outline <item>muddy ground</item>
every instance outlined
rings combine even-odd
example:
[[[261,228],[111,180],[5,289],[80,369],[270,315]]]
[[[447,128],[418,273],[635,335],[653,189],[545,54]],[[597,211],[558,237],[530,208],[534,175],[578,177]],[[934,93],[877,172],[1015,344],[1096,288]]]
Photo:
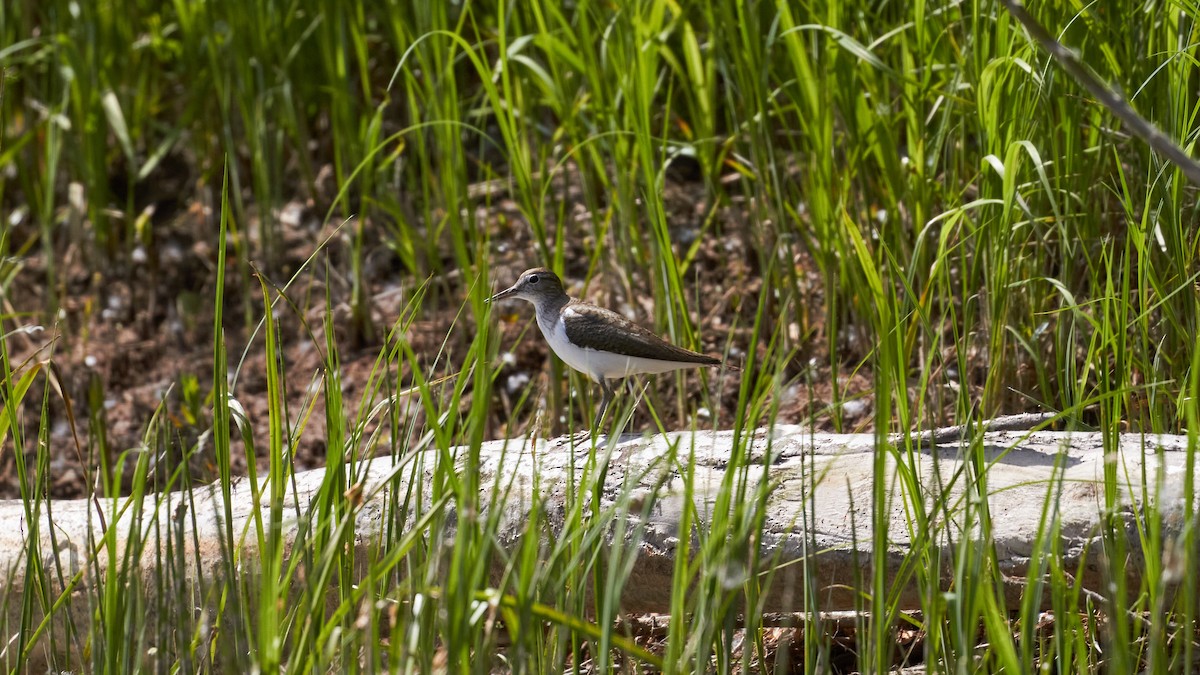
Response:
[[[14,367],[50,362],[21,404],[25,457],[32,462],[43,400],[48,409],[49,495],[66,499],[83,495],[103,452],[111,464],[126,450],[149,450],[161,481],[211,425],[211,387],[213,372],[213,314],[217,265],[219,194],[204,186],[178,186],[199,196],[191,201],[151,195],[140,206],[153,223],[147,242],[102,253],[81,213],[67,213],[52,245],[52,263],[32,223],[18,221],[10,234],[15,250],[32,241],[3,303],[7,331],[28,326],[6,338]],[[368,320],[355,322],[349,309],[352,246],[357,224],[323,223],[324,211],[311,200],[290,202],[278,215],[280,236],[269,259],[246,260],[246,250],[261,251],[256,222],[232,234],[228,250],[224,322],[233,392],[254,428],[259,460],[266,454],[267,399],[264,335],[252,331],[264,309],[255,271],[277,287],[299,272],[277,309],[291,415],[296,420],[311,392],[326,349],[322,322],[328,293],[335,318],[345,405],[354,413],[389,331],[423,279],[408,272],[389,245],[387,223],[362,222],[364,276],[371,309]],[[675,244],[681,256],[698,236],[705,237],[685,278],[703,352],[729,355],[730,362],[743,365],[750,349],[762,354],[765,346],[749,344],[762,281],[754,245],[770,236],[736,197],[718,208],[709,231],[700,230],[712,208],[702,182],[671,174],[664,194]],[[563,383],[550,381],[548,350],[531,321],[531,306],[511,302],[494,311],[502,342],[487,434],[491,438],[536,432],[557,434],[581,428],[583,418],[550,420],[533,416]],[[781,422],[813,421],[831,429],[832,378],[819,280],[802,250],[787,251],[808,297],[771,315],[794,351],[785,370],[790,383],[778,393]],[[457,372],[475,326],[469,312],[460,316],[469,280],[456,271],[432,274],[421,308],[404,335],[434,377]],[[639,296],[636,289],[649,288],[648,270],[619,270],[603,258],[585,289],[592,239],[589,214],[577,202],[571,227],[581,234],[566,241],[565,274],[570,291],[652,325],[653,299]],[[689,402],[681,418],[672,375],[644,380],[667,429],[688,427],[693,411],[719,399],[719,411],[702,411],[695,424],[729,426],[734,418],[740,372],[726,368],[703,379],[691,373],[683,379]],[[492,283],[507,285],[525,268],[540,265],[532,232],[514,201],[500,192],[474,204],[477,223],[490,229]],[[322,398],[318,395],[314,414],[301,434],[295,457],[297,469],[316,468],[327,462]],[[0,498],[20,497],[16,459],[11,452],[0,453]],[[864,424],[871,413],[862,400],[840,407],[843,424]],[[868,390],[864,375],[839,375],[842,390],[850,395]],[[211,478],[211,459],[200,455],[191,460],[193,478]],[[423,425],[419,405],[400,406],[401,424]],[[656,428],[642,405],[631,422],[637,431]],[[385,388],[411,385],[411,372],[390,373]],[[235,442],[234,473],[246,471],[245,449]],[[512,411],[530,386],[535,404]],[[843,340],[847,364],[855,361],[853,340]],[[157,411],[161,423],[147,444],[147,430]],[[52,315],[50,287],[58,288],[59,309]]]

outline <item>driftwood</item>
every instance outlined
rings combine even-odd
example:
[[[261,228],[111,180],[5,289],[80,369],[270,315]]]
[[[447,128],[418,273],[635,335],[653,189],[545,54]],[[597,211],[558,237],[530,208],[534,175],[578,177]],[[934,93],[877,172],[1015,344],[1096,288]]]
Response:
[[[875,436],[812,433],[803,427],[780,426],[758,432],[751,442],[750,465],[742,467],[750,496],[765,477],[770,481],[761,543],[760,572],[774,567],[772,590],[763,593],[763,612],[835,611],[855,608],[857,590],[869,578],[874,540],[872,508],[876,452],[882,452],[888,508],[887,576],[889,590],[918,531],[909,514],[923,510],[942,561],[954,560],[953,550],[965,536],[978,537],[978,492],[972,483],[980,465],[986,466],[987,507],[992,517],[991,538],[1001,570],[1009,581],[1005,595],[1010,608],[1018,606],[1049,494],[1064,567],[1087,589],[1103,591],[1107,564],[1098,542],[1105,513],[1103,481],[1105,452],[1099,433],[991,431],[983,435],[980,453],[964,452],[957,440],[928,435],[905,450],[877,450]],[[727,471],[734,437],[730,432],[698,432],[649,437],[628,436],[590,451],[608,462],[599,499],[627,528],[608,528],[639,551],[623,596],[623,609],[631,613],[668,612],[675,551],[682,541],[696,541],[678,528],[684,505],[682,488],[690,453],[694,453],[693,499],[699,520],[691,532],[704,531]],[[1135,580],[1144,567],[1135,521],[1150,504],[1162,516],[1164,541],[1176,538],[1187,520],[1183,493],[1187,437],[1126,434],[1108,454],[1121,484],[1120,499],[1107,521],[1127,538],[1127,559],[1114,566]],[[55,547],[65,578],[87,566],[87,528],[99,528],[98,508],[105,509],[104,521],[116,529],[119,547],[134,519],[128,514],[114,518],[112,501],[54,501],[51,516],[42,513],[34,541],[21,502],[0,502],[0,566],[6,572],[8,626],[19,625],[20,595],[31,545],[47,569],[54,569]],[[551,524],[564,503],[568,474],[579,471],[589,454],[588,444],[519,440],[487,442],[481,450],[480,485],[511,484],[503,509],[500,542],[514,548],[529,519],[529,492],[536,484]],[[181,495],[147,496],[139,522],[143,532],[170,519],[187,531],[178,541],[199,543],[187,564],[199,560],[205,579],[218,577],[225,551],[219,541],[222,507],[216,489],[209,486],[186,501]],[[358,539],[365,548],[382,526],[388,489],[406,489],[411,470],[395,471],[389,459],[374,459],[361,487],[364,500],[357,515]],[[289,484],[286,514],[304,513],[324,478],[324,470],[297,474],[295,494]],[[252,511],[250,483],[243,478],[233,486],[233,532],[244,532]],[[897,582],[901,609],[921,606],[914,575],[905,572]],[[75,592],[66,606],[78,621],[87,621],[86,593]],[[941,589],[950,587],[952,569],[937,570]],[[141,556],[144,570],[155,566],[154,550]],[[436,462],[436,451],[427,449],[426,467]],[[814,594],[805,605],[803,577]],[[461,472],[466,452],[457,454]],[[920,485],[915,496],[905,485]]]

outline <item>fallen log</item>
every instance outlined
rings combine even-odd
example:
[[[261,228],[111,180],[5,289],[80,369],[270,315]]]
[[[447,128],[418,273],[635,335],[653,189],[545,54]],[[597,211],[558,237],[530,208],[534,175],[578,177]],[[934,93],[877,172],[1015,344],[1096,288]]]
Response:
[[[1048,517],[1064,565],[1085,589],[1105,589],[1105,560],[1097,545],[1105,522],[1127,537],[1128,559],[1118,565],[1134,583],[1145,567],[1136,524],[1150,506],[1162,519],[1162,540],[1177,538],[1188,519],[1184,489],[1187,437],[1126,434],[1114,439],[1107,451],[1100,433],[988,431],[968,450],[961,441],[937,436],[887,449],[873,435],[813,433],[804,427],[778,426],[744,439],[743,462],[733,462],[733,432],[678,433],[653,437],[627,436],[597,445],[523,439],[487,442],[480,448],[479,485],[510,485],[502,505],[481,494],[483,508],[502,508],[499,542],[515,550],[529,520],[534,486],[541,509],[552,511],[566,503],[568,479],[590,457],[604,459],[605,470],[590,492],[615,517],[635,525],[637,556],[623,592],[622,609],[633,614],[669,612],[675,554],[682,540],[695,545],[695,535],[679,531],[690,465],[692,499],[701,532],[720,500],[729,471],[738,471],[750,498],[762,494],[763,523],[757,573],[769,574],[761,612],[840,611],[859,607],[874,555],[873,494],[885,494],[888,588],[896,582],[900,609],[920,609],[922,595],[908,557],[914,545],[939,547],[942,561],[952,561],[959,542],[988,531],[1000,570],[1009,579],[1004,595],[1010,609],[1019,606],[1039,530]],[[191,494],[148,495],[136,510],[124,500],[44,502],[33,529],[21,501],[0,501],[0,562],[5,578],[7,626],[19,626],[21,603],[17,602],[33,557],[49,570],[62,569],[64,581],[91,568],[88,541],[101,541],[100,522],[107,523],[121,555],[132,531],[144,533],[172,518],[187,553],[187,575],[218,579],[227,549],[222,543],[224,507],[217,488],[210,485]],[[389,492],[409,490],[413,474],[377,457],[364,472],[356,521],[361,561],[383,526]],[[287,490],[285,527],[303,521],[325,479],[325,469],[297,474]],[[250,481],[241,478],[232,485],[232,532],[245,533],[254,511]],[[87,594],[77,588],[60,610],[79,624],[88,620]],[[1117,499],[1106,512],[1104,481],[1106,460],[1117,477]],[[139,557],[144,573],[162,561],[148,548]],[[931,573],[943,589],[951,583],[951,568]],[[630,528],[613,528],[608,533],[630,546]],[[254,535],[244,539],[242,557],[253,561]],[[876,491],[876,457],[883,468],[881,493]],[[296,532],[284,530],[284,550],[290,551]],[[431,467],[440,454],[429,448],[423,466]],[[465,452],[456,452],[458,471],[466,471]],[[979,524],[984,505],[991,518],[986,530]],[[562,522],[549,512],[548,523]]]

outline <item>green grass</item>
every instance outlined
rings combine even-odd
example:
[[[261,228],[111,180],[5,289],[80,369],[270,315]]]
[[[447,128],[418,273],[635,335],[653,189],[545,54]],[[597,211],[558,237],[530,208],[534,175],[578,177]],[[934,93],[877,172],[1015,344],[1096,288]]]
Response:
[[[211,205],[212,278],[167,300],[202,331],[212,299],[211,374],[188,373],[184,395],[206,438],[189,438],[163,409],[146,422],[142,449],[110,448],[99,379],[73,407],[82,435],[73,449],[98,475],[91,498],[114,509],[159,510],[157,525],[132,532],[133,549],[116,548],[114,530],[83,544],[85,566],[60,570],[30,548],[24,588],[4,588],[3,667],[18,670],[48,636],[54,667],[68,670],[387,671],[561,671],[585,662],[591,670],[738,671],[763,651],[760,578],[727,585],[728,569],[773,570],[754,545],[762,529],[765,466],[748,461],[752,431],[780,420],[877,433],[874,523],[887,522],[893,461],[916,542],[905,570],[920,591],[925,665],[936,672],[1034,671],[1187,672],[1193,663],[1197,589],[1190,573],[1174,594],[1164,550],[1197,569],[1193,528],[1173,540],[1151,508],[1136,534],[1150,561],[1142,588],[1106,593],[1102,604],[1082,592],[1057,545],[1056,481],[1047,484],[1038,569],[1056,620],[1036,642],[1037,603],[1004,612],[988,507],[988,465],[979,446],[970,451],[965,475],[978,499],[937,506],[979,527],[943,560],[939,514],[927,512],[913,447],[888,445],[887,433],[1041,408],[1113,438],[1121,430],[1194,434],[1198,428],[1197,191],[1058,68],[998,3],[735,3],[431,3],[16,0],[0,6],[0,343],[3,460],[14,468],[33,538],[40,514],[52,510],[49,438],[64,401],[53,367],[15,358],[24,326],[60,326],[63,346],[84,338],[88,314],[72,301],[116,282],[165,285],[169,268],[135,272],[139,251],[166,250],[175,218],[191,204]],[[544,263],[615,304],[625,302],[681,345],[716,336],[742,372],[703,379],[710,427],[735,430],[727,474],[712,512],[685,511],[681,525],[696,545],[676,560],[670,630],[650,654],[614,627],[640,532],[626,515],[646,506],[627,492],[601,505],[606,447],[584,454],[560,504],[538,504],[511,553],[497,545],[504,485],[479,484],[480,445],[504,430],[547,436],[587,424],[590,384],[553,361],[545,381],[503,398],[499,352],[516,348],[484,298],[512,270]],[[1036,2],[1034,16],[1171,139],[1191,151],[1197,134],[1197,6]],[[183,467],[153,467],[152,456],[211,452],[224,519],[224,563],[198,588],[183,581],[191,544],[158,489],[201,495]],[[887,671],[900,607],[880,568],[863,574],[858,668]],[[381,529],[366,560],[355,555],[362,473],[374,455],[399,467]],[[286,512],[298,440],[319,419],[331,468],[310,513]],[[691,377],[653,379],[640,407],[651,431],[692,419]],[[309,202],[323,226],[300,276],[281,213],[291,201]],[[371,316],[372,264],[384,254],[404,299],[402,313],[382,324]],[[242,349],[264,355],[268,415],[251,418],[241,410]],[[231,528],[232,465],[247,452],[258,514],[246,533]],[[1120,475],[1114,466],[1103,487],[1108,560],[1121,560],[1129,543],[1115,527]],[[379,354],[360,401],[343,399],[343,360],[366,349]],[[825,670],[832,644],[809,623],[802,651],[806,673]],[[854,378],[868,385],[869,423],[846,414]],[[288,362],[297,340],[322,355],[315,375]],[[415,346],[414,330],[433,320],[446,337],[435,351]],[[674,162],[697,171],[688,199],[672,197]],[[691,496],[690,450],[684,442],[668,458]],[[65,618],[64,584],[87,595],[87,615]],[[631,528],[623,547],[601,554],[596,545],[609,527]],[[132,571],[137,549],[156,555],[152,576]],[[1189,451],[1185,515],[1195,514],[1193,453]],[[728,332],[717,335],[700,319],[717,309]],[[20,305],[18,290],[44,288],[37,306]],[[734,627],[745,625],[750,647],[734,654]],[[820,593],[803,588],[804,610],[821,611]],[[812,401],[803,420],[781,392]],[[293,520],[301,534],[290,549],[280,533]],[[297,406],[288,383],[314,383]],[[954,569],[953,589],[930,571]],[[727,298],[701,292],[718,282]]]

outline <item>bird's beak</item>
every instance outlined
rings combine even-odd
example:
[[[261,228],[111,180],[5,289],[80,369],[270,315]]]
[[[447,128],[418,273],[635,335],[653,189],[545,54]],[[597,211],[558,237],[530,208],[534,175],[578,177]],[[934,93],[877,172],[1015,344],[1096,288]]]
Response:
[[[490,303],[502,300],[516,293],[516,287],[515,285],[494,295],[485,302]]]

